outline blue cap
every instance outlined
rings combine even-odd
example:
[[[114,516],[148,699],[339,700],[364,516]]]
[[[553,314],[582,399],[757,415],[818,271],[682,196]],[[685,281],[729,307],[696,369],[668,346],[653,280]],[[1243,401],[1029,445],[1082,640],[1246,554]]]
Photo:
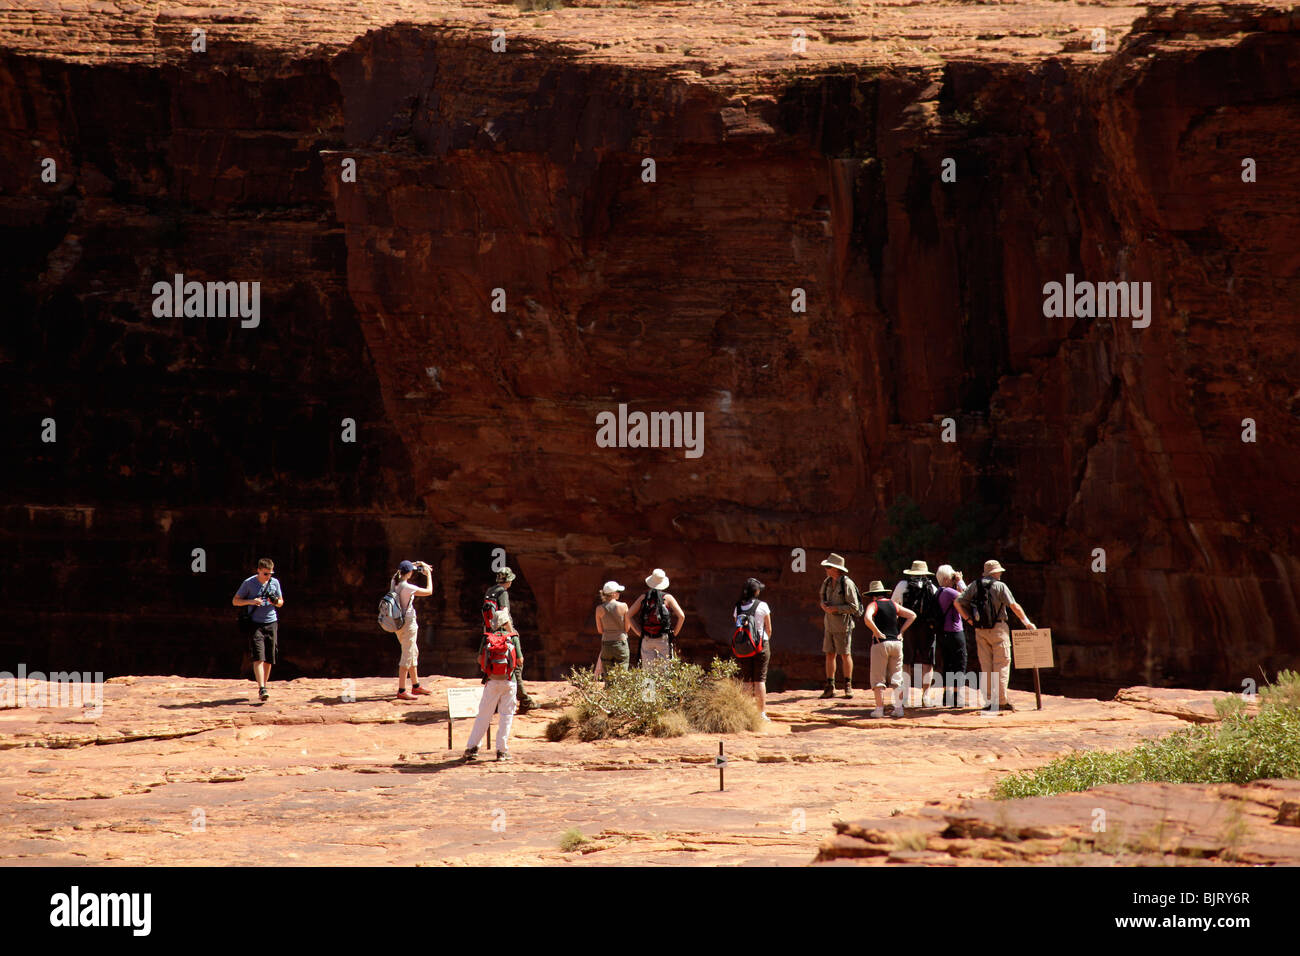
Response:
[[[415,566],[410,560],[403,560],[399,565],[399,572],[403,573],[415,571]]]

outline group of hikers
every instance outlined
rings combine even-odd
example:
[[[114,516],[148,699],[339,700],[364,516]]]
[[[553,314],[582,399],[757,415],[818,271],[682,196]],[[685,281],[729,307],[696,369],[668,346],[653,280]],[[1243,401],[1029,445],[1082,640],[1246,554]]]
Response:
[[[966,629],[973,629],[979,660],[984,714],[1016,710],[1008,696],[1011,658],[1009,613],[1014,613],[1027,628],[1035,627],[1001,578],[1005,570],[997,560],[986,561],[979,581],[967,585],[959,572],[944,564],[931,573],[925,560],[914,561],[892,591],[876,579],[860,594],[840,554],[831,553],[820,565],[827,571],[818,596],[824,617],[823,646],[826,680],[822,699],[835,698],[837,667],[844,673],[844,698],[853,698],[852,635],[860,618],[870,634],[870,682],[876,703],[871,717],[884,717],[885,691],[892,693],[893,717],[903,717],[909,686],[903,669],[910,666],[920,679],[923,706],[939,666],[945,706],[969,708]],[[509,590],[517,575],[508,566],[497,571],[482,604],[483,634],[477,657],[485,688],[463,760],[473,761],[494,714],[500,715],[496,746],[497,761],[509,760],[509,734],[513,716],[537,706],[521,682],[526,657],[510,611]],[[596,676],[631,666],[629,635],[640,635],[639,665],[647,669],[674,657],[673,643],[685,624],[686,612],[669,592],[669,576],[658,567],[645,580],[647,589],[630,607],[620,599],[626,587],[610,579],[600,589],[594,624],[601,641]],[[378,610],[380,628],[394,634],[399,644],[397,699],[412,700],[431,693],[419,681],[415,598],[432,595],[432,569],[425,561],[401,561]],[[262,558],[254,574],[241,583],[232,600],[249,641],[259,701],[269,700],[268,681],[278,648],[278,610],[285,602],[271,559]],[[763,720],[767,720],[766,684],[773,632],[771,608],[761,597],[763,582],[749,577],[732,609],[733,627],[731,645],[745,690],[753,696]]]
[[[1009,612],[1014,613],[1027,628],[1035,628],[1001,577],[1006,571],[997,560],[985,561],[980,579],[969,586],[951,565],[941,565],[932,575],[925,560],[915,560],[891,592],[878,580],[870,581],[864,604],[841,556],[833,553],[820,563],[828,570],[820,592],[824,621],[825,688],[821,698],[834,698],[837,660],[844,674],[844,697],[853,697],[851,644],[856,618],[860,617],[870,632],[870,679],[876,705],[871,717],[884,717],[884,690],[893,693],[893,717],[903,717],[909,683],[904,676],[905,665],[918,671],[923,705],[936,673],[937,655],[941,655],[945,705],[955,707],[968,707],[966,627],[974,631],[985,703],[982,709],[988,714],[1016,710],[1008,695],[1011,659]]]

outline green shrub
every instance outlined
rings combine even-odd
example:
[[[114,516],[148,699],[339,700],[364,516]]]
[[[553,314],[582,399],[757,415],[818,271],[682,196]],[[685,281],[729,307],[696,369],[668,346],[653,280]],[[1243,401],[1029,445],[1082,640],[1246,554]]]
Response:
[[[560,849],[565,852],[572,852],[590,841],[579,828],[575,827],[570,829],[560,836],[559,845]]]
[[[607,673],[604,680],[596,678],[592,669],[582,668],[571,671],[568,679],[577,692],[578,701],[572,712],[573,726],[564,728],[566,737],[575,729],[579,739],[586,741],[606,738],[645,735],[680,736],[693,727],[700,728],[693,714],[698,713],[708,726],[744,724],[739,729],[756,729],[760,721],[754,708],[754,720],[736,718],[737,705],[732,702],[732,687],[739,693],[740,685],[734,680],[739,668],[735,661],[714,658],[708,673],[698,665],[678,659],[659,662],[647,668],[616,668]],[[734,714],[724,720],[722,714]]]
[[[997,516],[996,510],[988,505],[962,506],[941,523],[929,520],[918,503],[907,495],[899,495],[885,511],[891,533],[880,541],[875,557],[892,574],[895,570],[909,566],[913,560],[927,555],[942,554],[945,562],[968,575],[976,575],[987,555],[988,542]]]
[[[1261,692],[1259,713],[1252,717],[1240,705],[1215,706],[1224,719],[1218,725],[1203,725],[1184,730],[1121,752],[1085,751],[1062,757],[1037,770],[1013,775],[999,783],[994,794],[1001,800],[1086,790],[1099,785],[1143,782],[1202,783],[1241,783],[1270,778],[1300,778],[1300,675],[1283,670],[1274,684]]]

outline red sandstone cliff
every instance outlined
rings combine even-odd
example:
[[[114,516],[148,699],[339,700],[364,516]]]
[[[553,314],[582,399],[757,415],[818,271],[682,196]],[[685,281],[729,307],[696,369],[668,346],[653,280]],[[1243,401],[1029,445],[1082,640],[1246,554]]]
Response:
[[[856,579],[898,576],[869,557],[888,530],[884,509],[904,493],[945,524],[961,501],[996,505],[987,551],[1012,568],[1007,579],[1037,622],[1055,629],[1061,680],[1237,685],[1300,656],[1294,526],[1300,387],[1289,347],[1296,276],[1300,58],[1295,15],[1265,3],[1070,6],[1058,3],[813,6],[805,12],[731,1],[706,18],[684,3],[521,12],[513,6],[407,2],[320,19],[305,2],[209,20],[208,51],[198,60],[187,39],[204,11],[54,16],[47,2],[0,18],[3,286],[29,320],[6,329],[4,378],[24,421],[9,424],[26,457],[8,479],[19,506],[4,522],[25,557],[62,553],[81,563],[89,541],[118,572],[115,640],[131,641],[139,604],[175,627],[167,602],[137,594],[142,569],[175,583],[197,607],[238,583],[199,587],[188,573],[189,540],[219,540],[231,562],[248,560],[247,527],[265,528],[257,548],[288,555],[282,571],[317,639],[304,668],[365,667],[373,591],[389,561],[416,547],[441,568],[439,593],[421,619],[439,636],[426,660],[447,668],[467,665],[473,614],[494,546],[518,569],[542,670],[592,659],[594,588],[612,575],[631,585],[662,565],[691,616],[684,645],[697,654],[724,637],[727,604],[749,573],[768,580],[778,626],[776,667],[817,672],[816,561],[830,548],[847,554]],[[202,278],[260,278],[268,292],[256,350],[233,330],[149,316],[147,286],[178,270]],[[1153,321],[1044,318],[1043,285],[1066,278],[1152,283]],[[704,413],[704,451],[597,448],[596,416],[619,407]],[[112,438],[59,461],[33,442],[32,422],[58,403],[85,408],[85,432],[116,422]],[[149,526],[107,536],[83,526],[76,505]],[[55,190],[37,180],[38,154],[75,172]],[[361,422],[362,448],[337,444],[339,418]],[[158,407],[168,409],[163,439],[141,442]],[[41,621],[27,588],[8,587],[36,627]],[[162,505],[191,531],[153,530]],[[791,571],[791,549],[807,549],[809,571]],[[1087,48],[1094,27],[1107,29],[1107,52]],[[247,444],[250,406],[267,438]],[[792,30],[808,33],[807,53],[791,56]],[[98,611],[67,607],[63,629]],[[1240,441],[1245,417],[1256,420],[1258,443]],[[492,27],[506,29],[506,52],[490,49]],[[1259,181],[1242,182],[1242,158],[1255,160]],[[1093,548],[1106,549],[1107,573],[1092,572]],[[955,420],[957,442],[940,441],[942,419]],[[341,181],[342,160],[356,159],[356,183]],[[790,310],[794,288],[806,291],[807,312]],[[957,181],[941,181],[943,159],[956,160]]]

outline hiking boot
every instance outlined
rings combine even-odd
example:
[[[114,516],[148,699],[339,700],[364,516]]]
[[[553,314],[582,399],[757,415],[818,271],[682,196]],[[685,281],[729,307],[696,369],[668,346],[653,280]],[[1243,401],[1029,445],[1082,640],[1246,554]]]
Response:
[[[905,714],[903,704],[898,704],[893,708],[892,715],[895,718],[902,718]]]
[[[410,692],[403,688],[395,695],[395,699],[408,700],[416,700],[417,698]]]
[[[820,699],[830,699],[835,697],[835,691],[834,682],[831,680],[827,680],[824,692],[820,695]]]
[[[1016,711],[1015,707],[1009,700],[1005,700],[1000,706],[1000,710],[1005,711]]]
[[[478,747],[469,747],[464,753],[462,757],[462,762],[473,762],[477,760],[478,751]]]
[[[870,718],[884,718],[884,707],[875,707],[870,714]]]
[[[259,692],[259,700],[263,702],[269,700],[269,694],[268,690],[264,687],[262,687]]]
[[[847,699],[853,699],[853,690],[851,686],[851,683],[846,681],[844,696]]]
[[[521,715],[527,713],[538,706],[535,699],[527,695],[523,695],[517,703],[516,713]]]
[[[419,687],[414,687],[410,690],[413,695],[432,695],[433,692],[421,686]]]
[[[512,759],[511,755],[507,752],[497,751],[496,756],[497,763],[498,762],[510,761]]]

